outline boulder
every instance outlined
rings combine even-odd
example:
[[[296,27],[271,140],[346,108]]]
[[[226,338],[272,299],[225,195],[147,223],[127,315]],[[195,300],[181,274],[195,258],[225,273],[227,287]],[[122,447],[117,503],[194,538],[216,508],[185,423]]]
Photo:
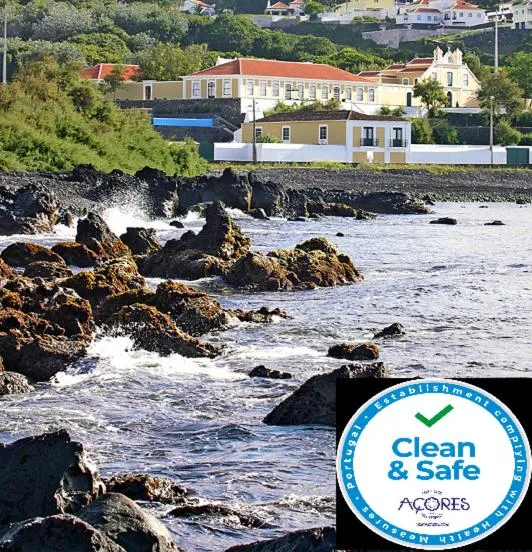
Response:
[[[147,276],[169,278],[199,279],[203,277],[221,275],[227,271],[233,262],[248,251],[250,244],[250,240],[231,219],[226,213],[221,203],[217,202],[208,205],[205,211],[206,223],[202,229],[197,235],[192,232],[187,232],[178,240],[169,240],[162,249],[145,257],[139,266],[141,273]]]
[[[428,208],[421,202],[409,194],[401,192],[372,192],[365,194],[359,194],[354,197],[351,203],[353,207],[374,213],[389,214],[426,214],[430,212]]]
[[[106,322],[111,326],[118,328],[133,339],[135,348],[156,352],[162,356],[166,356],[176,353],[186,357],[207,357],[212,358],[220,354],[221,350],[217,346],[202,342],[179,329],[169,316],[159,311],[154,307],[140,304],[135,304],[128,306],[124,306]]]
[[[166,503],[170,504],[180,502],[184,499],[188,492],[186,488],[176,483],[171,479],[163,477],[156,477],[145,474],[120,474],[104,480],[108,492],[121,494],[135,501],[142,501]]]
[[[401,323],[395,322],[379,331],[374,335],[374,339],[381,338],[392,337],[402,335],[406,333],[404,326]]]
[[[484,225],[487,226],[500,226],[505,225],[505,223],[499,220],[493,220],[495,221],[485,223]]]
[[[293,290],[295,277],[287,273],[276,258],[270,257],[257,252],[250,252],[245,255],[235,262],[229,271],[225,276],[225,280],[233,287],[249,289],[259,291],[270,291]]]
[[[336,549],[336,531],[334,527],[326,527],[324,528],[315,528],[296,531],[275,539],[256,542],[249,544],[239,545],[229,548],[224,552],[334,552]]]
[[[356,360],[360,361],[369,360],[374,360],[379,358],[379,347],[373,343],[369,342],[358,345],[343,343],[334,345],[329,348],[327,356],[339,359]]]
[[[80,336],[84,336],[90,339],[95,329],[91,306],[89,302],[72,293],[72,294],[63,291],[56,294],[53,301],[43,315],[43,319],[62,328],[66,336],[71,337]]]
[[[337,232],[336,235],[336,237],[345,237],[345,234],[341,232]]]
[[[331,372],[313,376],[294,392],[272,410],[264,419],[264,423],[271,425],[299,425],[306,424],[335,426],[336,417],[336,381],[343,379],[370,378],[378,378],[387,377],[387,371],[382,361],[367,365],[355,364],[345,365]]]
[[[4,260],[0,257],[0,281],[3,280],[8,280],[13,278],[14,274],[11,268],[6,264]]]
[[[57,222],[57,224],[60,224],[70,228],[74,227],[76,220],[75,216],[68,210],[62,210],[59,215]]]
[[[430,224],[451,225],[456,225],[458,221],[454,218],[450,217],[444,217],[433,220],[430,221]]]
[[[271,323],[276,317],[285,319],[290,318],[287,312],[277,308],[271,309],[265,306],[264,306],[257,310],[244,311],[239,309],[230,311],[242,322],[265,323]]]
[[[10,372],[0,370],[0,397],[6,395],[22,394],[30,392],[32,388],[29,384],[27,378],[21,374]]]
[[[97,470],[87,457],[82,444],[73,440],[65,430],[55,432],[22,439],[7,445],[0,443],[0,487],[2,491],[2,499],[0,503],[0,525],[21,521],[29,518],[49,516],[64,513],[74,513],[99,496],[103,491],[103,485]]]
[[[50,249],[38,244],[27,242],[16,242],[11,244],[2,251],[1,256],[4,262],[11,266],[20,267],[26,267],[30,264],[37,261],[43,261],[52,263],[65,264],[62,258]]]
[[[5,552],[125,552],[127,551],[102,533],[87,523],[71,515],[65,514],[59,514],[43,518],[39,517],[30,519],[14,524],[4,533],[0,535],[0,551]]]
[[[154,228],[139,228],[127,227],[125,233],[120,236],[121,241],[126,244],[134,255],[144,255],[152,252],[161,249],[161,245]]]
[[[103,219],[98,215],[91,212],[84,218],[78,220],[76,239],[77,242],[85,245],[97,255],[99,259],[105,260],[130,255],[131,251],[110,229]]]
[[[307,201],[307,210],[309,215],[315,215],[332,216],[353,218],[357,218],[359,213],[358,210],[343,203],[328,203],[320,201]]]
[[[164,525],[151,514],[142,509],[126,496],[115,493],[107,493],[81,510],[76,515],[81,519],[95,528],[129,552],[146,552],[150,551],[163,552],[179,552],[178,548]]]
[[[63,242],[57,244],[52,247],[52,251],[58,254],[64,260],[67,265],[82,268],[96,267],[99,262],[99,256],[93,251],[86,246],[86,245],[74,242]]]
[[[107,297],[131,290],[137,290],[145,287],[145,280],[139,274],[135,262],[129,257],[113,259],[107,261],[93,271],[83,271],[63,281],[63,286],[73,289],[83,298],[88,300],[94,308],[104,301]]]
[[[242,526],[253,528],[270,528],[273,526],[256,516],[240,512],[235,509],[222,504],[211,504],[213,503],[204,504],[188,503],[177,507],[170,511],[167,515],[180,518],[197,517],[201,518],[206,517],[217,517],[215,518],[227,517],[236,518]]]
[[[30,278],[42,278],[46,280],[53,280],[68,277],[73,275],[72,271],[64,264],[63,259],[61,263],[43,261],[36,261],[27,265],[24,272],[24,276]]]
[[[270,220],[270,218],[262,208],[257,208],[259,209],[251,209],[248,213],[248,215],[255,219],[262,220]]]
[[[169,223],[170,226],[180,229],[184,229],[185,227],[183,223],[181,221],[177,220],[174,220]]]
[[[58,203],[54,194],[45,186],[28,185],[13,191],[0,187],[0,235],[27,234],[35,234],[51,232],[58,219]]]
[[[271,379],[288,379],[292,378],[292,374],[268,368],[263,365],[261,365],[252,369],[249,373],[249,377],[255,377]]]

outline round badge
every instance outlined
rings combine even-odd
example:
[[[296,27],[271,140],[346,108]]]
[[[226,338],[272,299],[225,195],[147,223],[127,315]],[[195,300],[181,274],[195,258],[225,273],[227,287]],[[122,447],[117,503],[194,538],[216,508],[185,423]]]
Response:
[[[531,460],[528,439],[520,423],[509,409],[494,396],[470,384],[453,380],[423,379],[404,383],[391,387],[366,402],[351,419],[342,434],[337,454],[337,474],[342,494],[353,513],[373,531],[391,542],[422,550],[443,550],[461,547],[481,540],[501,527],[515,513],[526,493],[529,484]]]

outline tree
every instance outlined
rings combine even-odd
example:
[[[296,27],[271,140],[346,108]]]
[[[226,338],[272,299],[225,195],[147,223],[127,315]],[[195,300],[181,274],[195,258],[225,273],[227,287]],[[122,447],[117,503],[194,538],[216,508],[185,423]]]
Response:
[[[384,116],[393,116],[402,117],[406,113],[403,107],[401,106],[397,107],[393,109],[388,106],[382,106],[381,109],[380,114]]]
[[[485,75],[487,71],[486,67],[482,63],[480,57],[474,53],[469,53],[464,56],[463,60],[469,68],[478,79],[480,79]]]
[[[336,47],[328,38],[308,35],[306,36],[302,36],[294,47],[294,55],[299,60],[308,60],[314,56],[329,56],[336,53]]]
[[[70,43],[76,45],[83,54],[86,61],[92,65],[100,63],[123,63],[127,56],[131,54],[124,40],[112,34],[106,33],[93,33],[89,34],[83,34],[77,35],[70,40]]]
[[[304,13],[309,16],[311,20],[316,19],[318,14],[325,12],[325,7],[320,3],[315,0],[308,0],[304,5]]]
[[[509,75],[520,87],[523,91],[526,98],[532,98],[532,52],[519,51],[514,53],[506,59]]]
[[[519,144],[523,135],[517,130],[513,128],[509,122],[505,119],[501,119],[496,126],[494,130],[494,139],[495,143],[504,146]]]
[[[444,107],[447,103],[447,98],[443,86],[434,79],[426,79],[419,82],[414,86],[414,97],[418,97],[422,103],[428,110],[428,116],[433,118],[440,107]]]
[[[415,118],[411,119],[412,143],[417,144],[429,144],[433,143],[432,128],[427,118]]]
[[[481,80],[481,88],[478,93],[478,100],[486,115],[489,115],[491,104],[491,97],[493,97],[493,108],[495,117],[499,117],[504,112],[511,117],[518,115],[522,111],[523,105],[523,92],[503,68],[497,73],[489,73]]]
[[[208,163],[199,153],[199,148],[197,143],[190,138],[186,138],[184,142],[180,143],[174,143],[170,145],[171,154],[177,170],[176,174],[178,175],[192,177],[205,173],[208,167]]]
[[[119,88],[123,88],[125,79],[123,75],[123,70],[121,65],[115,65],[110,73],[103,78],[103,92],[111,92],[113,95],[113,99],[116,99],[116,93]]]
[[[430,125],[432,130],[432,139],[434,143],[439,144],[457,144],[459,143],[457,131],[455,127],[451,126],[447,120],[443,118],[434,118],[429,120]]]

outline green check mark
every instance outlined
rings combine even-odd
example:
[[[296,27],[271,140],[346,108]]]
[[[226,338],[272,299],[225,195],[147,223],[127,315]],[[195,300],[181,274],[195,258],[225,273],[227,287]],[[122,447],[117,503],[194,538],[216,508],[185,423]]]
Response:
[[[443,418],[445,416],[453,410],[453,406],[449,404],[434,416],[430,419],[426,417],[422,414],[418,412],[415,416],[419,421],[425,425],[430,428]]]

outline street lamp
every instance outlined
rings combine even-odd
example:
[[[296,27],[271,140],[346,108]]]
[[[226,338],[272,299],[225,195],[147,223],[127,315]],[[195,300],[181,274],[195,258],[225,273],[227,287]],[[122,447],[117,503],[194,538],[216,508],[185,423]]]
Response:
[[[492,167],[494,163],[494,143],[493,112],[493,108],[494,96],[490,96],[490,145],[491,163]]]

